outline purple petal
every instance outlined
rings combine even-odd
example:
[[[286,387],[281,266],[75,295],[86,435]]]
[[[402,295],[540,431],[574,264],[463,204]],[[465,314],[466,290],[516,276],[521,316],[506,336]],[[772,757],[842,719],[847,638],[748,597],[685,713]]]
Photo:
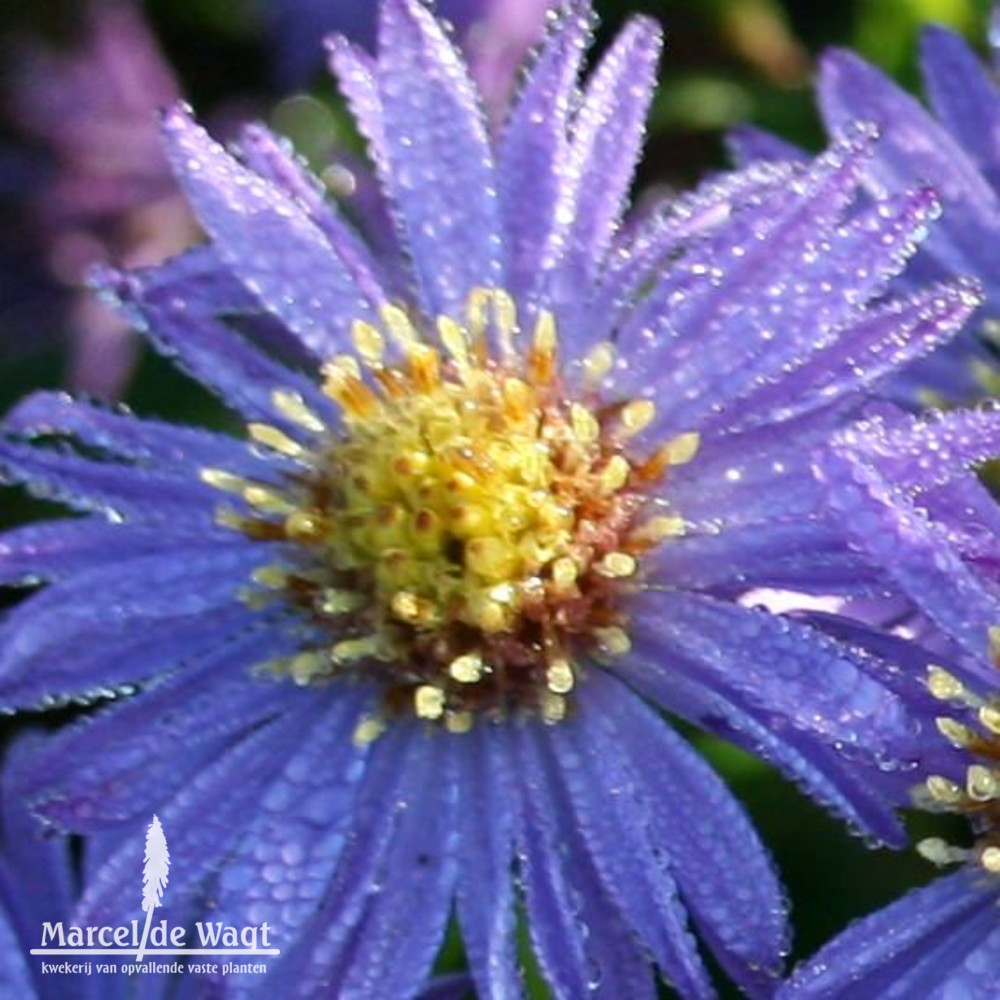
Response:
[[[32,938],[20,936],[12,919],[14,910],[20,895],[14,879],[6,870],[5,866],[0,866],[0,986],[6,995],[12,998],[31,998],[37,996],[41,986],[36,981],[26,953],[26,945]],[[62,988],[74,988],[77,977],[69,981],[60,976],[57,985]],[[63,916],[52,914],[56,920]]]
[[[336,866],[344,850],[359,787],[367,779],[366,764],[371,747],[357,747],[351,739],[363,713],[371,707],[372,693],[366,688],[339,684],[313,728],[304,735],[262,794],[238,845],[230,852],[212,895],[216,903],[215,918],[236,926],[270,924],[285,943],[294,940],[324,906]],[[247,978],[246,985],[252,986],[260,977]],[[306,697],[315,698],[316,691],[305,691]]]
[[[24,484],[32,496],[57,501],[75,510],[100,512],[131,523],[162,524],[174,527],[199,528],[209,537],[214,530],[213,513],[219,498],[218,491],[192,476],[183,477],[163,467],[152,469],[107,462],[97,462],[70,454],[0,439],[0,480]]]
[[[141,680],[208,648],[223,635],[260,616],[238,604],[234,582],[246,579],[261,557],[244,546],[205,546],[198,547],[111,564],[50,586],[26,599],[11,611],[3,624],[0,657],[0,702],[14,707],[50,701],[66,694],[88,698],[118,684]]]
[[[666,855],[683,897],[713,949],[733,977],[753,994],[769,994],[781,970],[783,956],[788,951],[787,906],[772,863],[740,805],[699,755],[637,697],[603,671],[593,671],[581,693],[581,715],[586,714],[590,738],[577,740],[595,786],[595,793],[624,788],[629,800],[624,805],[634,809],[651,836],[652,844]]]
[[[877,453],[885,441],[876,422],[845,431],[818,462],[818,470],[826,484],[831,507],[840,518],[850,540],[875,564],[884,566],[887,573],[931,620],[978,658],[985,648],[986,628],[1000,620],[1000,597],[994,584],[962,559],[943,524],[930,520],[924,511],[886,476]],[[950,438],[961,438],[946,432],[940,435],[945,446]],[[929,466],[942,463],[931,456]],[[985,438],[976,447],[987,447]]]
[[[572,122],[571,145],[562,183],[562,190],[546,264],[549,301],[556,305],[558,314],[571,321],[584,293],[594,279],[620,221],[645,132],[645,119],[656,82],[656,71],[661,45],[659,25],[645,18],[636,18],[621,32],[588,83],[581,108]]]
[[[828,127],[834,134],[851,126],[862,108],[867,119],[873,121],[882,134],[877,153],[870,166],[867,181],[878,194],[892,193],[916,184],[930,185],[937,191],[954,224],[939,228],[932,234],[928,249],[954,274],[975,273],[986,275],[993,273],[993,248],[1000,221],[1000,200],[970,157],[946,130],[919,103],[873,67],[849,52],[833,51],[822,59],[819,89],[820,104]]]
[[[330,67],[332,73],[336,76],[339,88],[362,135],[369,144],[371,155],[383,183],[387,182],[387,173],[390,156],[384,121],[382,103],[378,88],[377,67],[374,59],[362,49],[349,43],[345,38],[334,36],[327,41]]]
[[[607,734],[598,732],[592,718],[595,712],[615,712],[620,690],[609,686],[599,693],[586,695],[589,704],[581,704],[581,715],[551,739],[537,739],[540,768],[547,768],[554,796],[560,782],[565,786],[571,812],[605,888],[671,983],[685,996],[704,997],[713,993],[678,893],[673,859],[663,846],[652,841],[640,783],[644,776],[636,776],[625,759],[617,758],[618,769],[605,758],[597,760]],[[610,696],[608,703],[600,703],[601,694]],[[542,736],[537,726],[529,731]]]
[[[903,998],[938,995],[934,988],[954,978],[957,983],[986,985],[975,972],[963,976],[962,961],[997,929],[996,890],[980,884],[982,877],[965,870],[937,880],[849,927],[796,972],[779,994],[781,1000],[811,997],[824,1000],[844,1000],[862,996]],[[985,1000],[995,993],[995,965],[989,967],[990,992],[966,992],[961,989],[949,995],[977,1000]]]
[[[354,320],[375,320],[377,302],[370,301],[356,285],[349,268],[334,245],[294,200],[238,163],[180,108],[174,108],[163,121],[167,148],[178,179],[221,256],[239,280],[321,360],[325,360],[346,343]]]
[[[160,553],[168,539],[161,528],[135,528],[107,522],[101,518],[87,517],[29,524],[0,535],[0,584],[31,586],[45,580],[58,580],[107,566],[109,551],[114,551],[116,561]],[[182,542],[171,537],[170,542]]]
[[[705,182],[691,194],[669,199],[663,206],[651,212],[629,233],[617,241],[600,274],[596,276],[597,286],[592,297],[592,316],[584,320],[593,330],[584,340],[610,339],[642,296],[644,287],[657,280],[670,265],[671,258],[693,241],[729,225],[736,204],[743,210],[778,189],[784,189],[794,176],[793,169],[784,165],[762,164]]]
[[[608,997],[652,998],[654,990],[647,959],[595,869],[589,850],[564,805],[557,804],[558,789],[542,771],[527,731],[511,731],[508,751],[518,768],[520,801],[517,836],[520,873],[532,946],[547,983],[557,996],[586,996],[598,989]]]
[[[1000,95],[996,82],[964,40],[950,30],[935,25],[924,29],[921,41],[921,59],[927,93],[936,116],[946,128],[973,157],[981,168],[995,171],[1000,163]]]
[[[202,768],[180,791],[157,811],[169,843],[171,861],[170,890],[173,897],[182,899],[193,892],[226,854],[231,843],[241,834],[247,815],[276,769],[318,712],[290,712],[269,721]],[[93,925],[126,923],[135,915],[132,894],[136,871],[141,871],[144,845],[140,827],[91,878],[81,898],[74,922]]]
[[[445,764],[446,742],[421,729],[417,723],[398,722],[376,741],[353,809],[347,844],[326,895],[326,905],[294,956],[293,972],[299,996],[318,996],[320,991],[339,996],[346,980],[366,970],[352,968],[352,954],[370,916],[377,922],[389,916],[388,934],[395,910],[383,911],[381,897],[406,896],[404,885],[410,880],[421,883],[414,870],[418,863],[411,850],[421,837],[420,827],[438,831],[433,813],[452,815],[446,802],[453,789],[448,782],[434,780],[436,775],[449,773]],[[438,896],[430,902],[435,912],[428,913],[425,928],[414,932],[413,945],[398,973],[407,980],[426,959],[428,965],[439,943],[447,913],[447,901]],[[378,952],[384,942],[380,936],[371,942],[377,949],[371,960],[391,963],[391,957]],[[411,929],[418,904],[410,900],[408,907]],[[409,982],[402,995],[415,992],[420,983]],[[405,879],[400,876],[400,867],[408,868]],[[422,983],[430,968],[423,968]]]
[[[877,155],[870,167],[872,177],[889,192],[911,186],[915,180],[933,186],[945,200],[963,204],[981,215],[982,222],[997,220],[997,197],[962,149],[942,126],[910,96],[880,72],[856,56],[846,51],[831,51],[822,60],[819,90],[820,102],[828,126],[837,133],[849,127],[857,120],[859,109],[878,126],[882,134]]]
[[[690,662],[707,682],[721,684],[747,705],[770,714],[775,727],[790,727],[835,747],[846,756],[869,763],[911,760],[920,728],[900,698],[868,675],[868,654],[839,643],[824,634],[784,617],[698,595],[667,591],[644,595],[636,611],[635,628],[654,640],[666,660],[676,654],[682,662]]]
[[[871,308],[827,346],[820,344],[786,375],[764,381],[740,401],[726,410],[722,419],[730,426],[742,412],[749,412],[754,422],[776,422],[837,401],[841,397],[863,390],[870,391],[905,365],[929,353],[954,337],[983,302],[978,285],[963,280],[950,286],[932,287],[905,299]]]
[[[222,398],[224,402],[250,420],[264,420],[285,428],[286,421],[273,405],[273,391],[282,387],[300,393],[319,414],[330,409],[314,382],[277,363],[216,317],[230,313],[229,295],[218,296],[214,290],[216,274],[211,257],[191,254],[177,258],[157,268],[125,273],[105,268],[93,274],[92,283],[101,295],[125,313],[134,325],[143,329],[154,346],[176,362],[178,366]]]
[[[309,172],[305,162],[295,155],[287,140],[277,136],[260,123],[245,126],[241,134],[239,148],[245,164],[266,180],[283,191],[306,211],[310,219],[325,235],[350,273],[355,284],[368,302],[381,303],[385,300],[384,285],[379,264],[365,244],[338,211],[334,202],[329,198],[321,181]]]
[[[146,814],[187,784],[194,774],[219,756],[237,737],[280,714],[296,710],[308,700],[307,694],[290,682],[251,676],[252,667],[270,658],[295,651],[296,639],[282,630],[257,628],[237,635],[220,634],[214,646],[198,659],[184,663],[177,672],[124,701],[55,733],[18,771],[19,792],[32,800],[36,811],[62,828],[76,832],[94,832],[141,814]],[[184,747],[184,755],[177,755],[176,747]]]
[[[708,416],[725,411],[726,400],[751,387],[763,362],[771,371],[799,354],[814,336],[814,325],[796,320],[797,312],[848,304],[828,286],[798,302],[786,274],[797,274],[811,255],[822,253],[815,234],[837,224],[855,195],[864,164],[870,157],[873,139],[864,130],[827,152],[791,186],[797,197],[790,200],[787,191],[744,213],[697,244],[673,267],[621,330],[620,351],[629,362],[614,376],[618,392],[655,397],[664,404],[656,425],[658,433],[696,428]],[[648,378],[650,370],[659,375],[654,381]]]
[[[543,256],[551,238],[569,150],[568,133],[572,102],[584,52],[591,33],[591,12],[588,3],[566,8],[522,89],[499,140],[497,177],[503,226],[508,287],[517,294],[536,288]]]
[[[460,856],[456,898],[457,914],[471,972],[481,996],[516,996],[523,990],[518,965],[514,916],[515,898],[512,872],[514,801],[503,733],[494,727],[479,725],[462,738],[461,753],[457,755],[459,801],[463,804],[457,815]]]
[[[442,314],[458,315],[463,312],[468,294],[476,287],[500,283],[500,239],[495,173],[482,110],[461,58],[429,11],[415,0],[385,0],[381,8],[377,77],[382,107],[388,163],[384,181],[397,211],[414,266],[426,316]]]
[[[763,587],[794,590],[823,595],[839,593],[853,594],[876,589],[879,583],[884,583],[864,559],[846,547],[841,533],[829,525],[807,520],[770,520],[742,526],[709,527],[703,535],[691,529],[655,554],[655,577],[681,589],[694,590],[718,589],[724,591]]]
[[[647,960],[617,905],[606,890],[592,860],[591,854],[566,805],[558,801],[559,789],[543,768],[531,735],[524,728],[509,733],[509,758],[517,768],[521,801],[517,838],[529,931],[535,955],[550,988],[558,996],[576,997],[594,994],[610,997],[652,998],[654,991]]]
[[[875,785],[870,775],[849,764],[839,753],[786,726],[775,727],[773,718],[766,712],[746,708],[723,686],[700,683],[696,665],[681,665],[675,657],[664,664],[664,654],[657,644],[637,635],[628,667],[628,681],[645,696],[663,708],[773,764],[812,798],[846,820],[854,829],[862,831],[884,843],[900,846],[907,841],[884,789]],[[908,794],[902,797],[908,803]]]
[[[267,466],[257,460],[244,442],[194,427],[184,427],[147,419],[139,420],[126,412],[115,412],[75,400],[64,393],[36,392],[23,399],[6,417],[3,426],[7,431],[28,439],[57,435],[72,438],[88,449],[97,449],[114,459],[175,469],[182,476],[195,476],[205,466],[234,468],[249,474],[266,474]]]
[[[360,924],[339,993],[345,996],[412,996],[427,979],[444,935],[452,903],[458,846],[456,822],[459,807],[455,779],[455,756],[464,752],[459,738],[435,732],[418,737],[438,746],[415,751],[424,758],[421,773],[412,776],[401,792],[408,804],[380,870],[375,875],[379,885],[388,886],[388,891],[373,891]]]

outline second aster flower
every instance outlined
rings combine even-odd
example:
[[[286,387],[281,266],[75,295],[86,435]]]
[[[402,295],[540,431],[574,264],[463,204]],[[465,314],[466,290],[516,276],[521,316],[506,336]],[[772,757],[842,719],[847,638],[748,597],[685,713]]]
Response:
[[[235,437],[144,421],[40,393],[9,415],[0,456],[9,477],[86,515],[8,533],[0,567],[6,582],[49,582],[12,611],[1,635],[0,696],[6,705],[44,706],[68,697],[121,699],[58,734],[21,772],[39,814],[80,833],[146,822],[153,809],[171,831],[171,888],[235,925],[268,921],[284,951],[263,988],[288,995],[411,996],[427,978],[453,906],[480,993],[503,997],[519,990],[516,923],[522,913],[544,977],[557,996],[653,997],[652,961],[685,997],[713,993],[688,919],[747,993],[770,990],[786,948],[785,905],[768,857],[725,786],[658,714],[664,708],[770,759],[860,829],[894,840],[888,768],[912,758],[924,737],[873,656],[807,624],[741,605],[736,598],[757,586],[858,597],[885,591],[886,580],[848,549],[824,513],[808,456],[884,376],[954,334],[979,301],[971,287],[955,283],[871,306],[914,249],[937,205],[922,189],[847,215],[873,139],[861,130],[810,166],[767,166],[719,181],[664,211],[621,225],[659,55],[659,31],[643,18],[628,26],[578,94],[590,17],[567,13],[542,49],[494,145],[461,59],[425,7],[409,0],[385,0],[377,60],[338,42],[332,61],[372,151],[399,253],[375,255],[278,140],[256,127],[232,154],[177,108],[164,121],[169,157],[211,242],[155,270],[104,274],[101,285],[151,337],[246,420],[247,435]],[[85,890],[80,920],[132,919],[125,903],[142,847],[131,834]]]

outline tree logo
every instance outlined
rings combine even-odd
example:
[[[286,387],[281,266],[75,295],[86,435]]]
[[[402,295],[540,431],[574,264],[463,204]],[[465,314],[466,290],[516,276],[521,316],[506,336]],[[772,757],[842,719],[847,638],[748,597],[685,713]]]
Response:
[[[149,934],[154,909],[160,906],[164,889],[168,880],[170,861],[166,839],[158,817],[154,814],[147,831],[144,856],[142,909],[147,914],[136,960],[142,961]]]

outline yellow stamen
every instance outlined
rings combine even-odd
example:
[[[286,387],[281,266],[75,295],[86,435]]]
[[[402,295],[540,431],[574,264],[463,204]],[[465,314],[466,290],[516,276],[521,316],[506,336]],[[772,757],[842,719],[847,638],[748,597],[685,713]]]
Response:
[[[277,409],[287,418],[312,433],[322,433],[326,428],[325,424],[307,405],[301,395],[291,390],[280,389],[273,392],[272,399]]]
[[[481,678],[483,671],[483,663],[481,655],[477,653],[470,653],[459,657],[452,661],[449,667],[449,673],[452,678],[460,683],[467,684],[475,683]]]
[[[572,667],[568,660],[559,657],[551,663],[546,673],[546,683],[550,691],[558,695],[564,695],[570,692],[574,685],[574,676]]]
[[[418,717],[433,720],[441,718],[447,698],[441,689],[430,685],[423,685],[414,690],[414,708]]]
[[[353,325],[351,330],[353,342],[358,353],[371,367],[381,366],[384,356],[385,344],[381,333],[374,327],[367,323],[357,320]]]
[[[367,717],[360,722],[356,728],[353,735],[353,741],[356,746],[363,747],[369,745],[379,738],[386,728],[386,722],[380,717]]]

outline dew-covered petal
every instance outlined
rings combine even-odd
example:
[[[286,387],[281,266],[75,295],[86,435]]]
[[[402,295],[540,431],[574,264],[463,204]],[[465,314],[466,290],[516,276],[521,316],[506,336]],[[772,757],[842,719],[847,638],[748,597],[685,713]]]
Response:
[[[822,507],[822,493],[811,472],[810,457],[812,450],[829,439],[832,426],[841,423],[837,410],[809,413],[790,423],[725,434],[704,435],[700,440],[698,450],[692,462],[671,469],[671,482],[664,492],[674,512],[697,527],[717,525],[721,529],[745,526],[781,519],[811,520]]]
[[[514,913],[515,900],[512,868],[514,823],[516,806],[511,786],[513,777],[506,756],[506,735],[499,727],[479,725],[461,738],[456,757],[458,794],[461,805],[456,820],[458,825],[459,859],[456,893],[457,914],[472,976],[481,996],[517,997],[523,993],[523,986],[518,967]]]
[[[420,297],[427,315],[461,314],[468,294],[477,286],[494,286],[500,281],[500,231],[495,172],[482,109],[461,57],[428,10],[415,0],[386,0],[380,8],[378,82],[388,159],[384,181],[395,207],[413,263]]]
[[[177,534],[168,537],[160,527],[140,528],[111,523],[100,517],[82,517],[28,524],[0,535],[0,583],[7,585],[35,585],[44,580],[57,580],[106,566],[112,551],[116,560],[155,554],[163,550],[165,539],[183,544]]]
[[[246,818],[264,788],[321,708],[315,705],[305,711],[287,712],[261,725],[201,768],[181,790],[156,810],[169,845],[171,863],[169,892],[180,901],[195,893],[242,832]],[[126,923],[134,917],[133,887],[136,872],[142,870],[144,838],[139,835],[128,837],[117,851],[90,877],[74,917],[79,923],[98,925]]]
[[[926,615],[975,657],[982,656],[986,626],[1000,620],[1000,596],[994,583],[962,558],[944,525],[930,519],[925,511],[884,473],[864,439],[878,428],[864,426],[844,432],[816,464],[826,485],[831,508],[841,520],[850,541],[874,563],[880,566]]]
[[[669,881],[676,880],[684,900],[716,954],[738,982],[754,995],[766,993],[778,976],[787,945],[786,908],[774,868],[743,811],[703,760],[630,691],[603,671],[593,671],[581,693],[580,725],[567,735],[575,750],[570,758],[561,741],[556,745],[570,792],[590,800],[579,814],[584,837],[598,816],[604,816],[610,838],[604,849],[622,857],[634,856],[647,873],[645,878],[615,881],[626,888],[626,912],[635,912],[636,899],[648,885],[652,896],[663,865],[669,865]],[[693,945],[677,922],[675,900],[661,922],[668,928],[673,920],[686,965],[699,963],[691,954]],[[600,868],[603,855],[595,849],[595,861]],[[618,846],[615,850],[613,830],[618,829]]]
[[[977,409],[931,412],[915,416],[893,409],[885,409],[869,418],[846,427],[836,434],[836,451],[877,467],[889,481],[924,501],[933,496],[934,489],[968,478],[971,469],[1000,454],[1000,411],[993,406]]]
[[[68,452],[48,449],[0,438],[0,481],[24,484],[31,495],[43,499],[56,501],[78,511],[97,512],[132,523],[183,525],[187,528],[202,528],[208,536],[212,531],[214,510],[219,494],[196,477],[179,475],[164,467],[151,468],[90,460]]]
[[[548,767],[554,795],[561,779],[574,817],[605,888],[666,977],[685,996],[710,996],[712,991],[678,894],[673,858],[662,844],[654,844],[644,813],[645,802],[636,787],[636,778],[625,760],[618,758],[619,769],[599,767],[593,758],[603,742],[588,724],[595,703],[581,704],[581,718],[554,738],[537,740],[542,769]],[[610,701],[597,710],[615,712],[615,690]],[[536,727],[530,731],[541,737],[542,731]]]
[[[775,520],[707,531],[703,534],[689,531],[651,555],[647,576],[684,589],[730,591],[761,587],[795,590],[823,595],[837,593],[854,594],[876,589],[882,578],[865,559],[847,548],[841,535],[832,526],[809,520]]]
[[[497,177],[506,259],[506,281],[514,294],[523,294],[536,288],[542,261],[554,229],[569,148],[569,121],[585,48],[591,34],[591,9],[587,3],[564,8],[557,27],[552,31],[529,76],[521,88],[498,142]]]
[[[390,727],[371,749],[364,779],[359,784],[344,848],[326,894],[326,903],[286,963],[275,967],[281,983],[295,982],[295,996],[309,997],[324,992],[340,995],[345,976],[349,975],[353,948],[376,896],[404,891],[398,880],[397,866],[403,862],[400,857],[414,842],[416,823],[434,824],[427,812],[431,802],[441,809],[440,784],[433,781],[434,766],[440,763],[443,743],[420,729],[416,722],[403,720]],[[426,938],[416,933],[414,945],[417,952],[426,947]],[[434,930],[441,914],[430,914],[427,923]],[[412,975],[412,966],[403,968],[403,975]],[[410,917],[418,911],[410,904]],[[411,854],[409,860],[411,871],[415,861]],[[440,793],[431,794],[436,785]]]
[[[962,964],[968,954],[997,936],[997,891],[974,872],[965,870],[940,878],[874,914],[851,925],[796,972],[779,994],[782,1000],[801,997],[828,1000],[848,1000],[853,997],[876,996],[901,1000],[918,996],[934,997],[959,996],[973,1000],[985,1000],[995,994],[995,975],[990,980],[990,992],[937,993],[937,988],[954,977],[958,986],[963,980],[972,987],[978,978],[980,990],[985,984],[975,973],[963,978]],[[989,970],[995,974],[995,964]]]
[[[868,309],[855,321],[841,331],[835,341],[809,353],[786,375],[770,380],[765,376],[755,391],[719,416],[727,423],[738,422],[740,413],[746,413],[750,422],[775,422],[833,402],[852,393],[870,392],[903,367],[946,343],[959,332],[982,302],[980,291],[974,283],[962,281],[951,285],[928,288],[906,298]],[[724,403],[728,393],[720,392]]]
[[[706,181],[692,193],[669,199],[663,205],[652,211],[618,239],[596,279],[596,286],[592,294],[590,315],[581,318],[591,332],[582,341],[612,339],[614,333],[643,296],[646,290],[671,265],[671,257],[682,251],[687,244],[728,226],[735,210],[743,211],[760,199],[786,186],[795,173],[789,165],[757,164],[750,168]]]
[[[780,260],[785,260],[793,271],[804,251],[815,244],[817,233],[840,223],[845,210],[855,199],[863,171],[872,157],[874,138],[870,130],[859,129],[837,142],[807,167],[797,171],[782,191],[772,191],[733,216],[731,224],[714,231],[711,237],[695,245],[667,273],[622,331],[622,349],[631,351],[642,341],[642,331],[669,310],[673,328],[682,329],[735,313],[732,298],[759,297]]]
[[[4,760],[3,789],[3,849],[0,866],[0,996],[5,1000],[52,999],[68,996],[88,1000],[101,994],[83,974],[42,973],[40,961],[28,956],[28,949],[38,947],[42,923],[64,921],[70,916],[74,887],[70,842],[65,838],[48,835],[31,812],[25,799],[14,787],[11,775],[45,738],[41,730],[23,729],[7,746]]]
[[[354,319],[375,319],[374,304],[363,295],[337,248],[297,203],[238,162],[194,123],[184,109],[175,106],[163,121],[168,154],[178,179],[205,229],[211,234],[220,257],[231,267],[235,276],[321,360],[333,355],[347,340]]]
[[[325,698],[326,706],[309,731],[302,731],[300,740],[262,794],[239,842],[231,851],[212,891],[215,918],[235,926],[270,924],[286,949],[323,908],[335,868],[347,842],[346,835],[360,784],[366,780],[366,763],[371,746],[358,746],[352,738],[357,725],[374,700],[372,691],[363,685],[339,685]],[[248,989],[257,983],[259,975],[239,980]],[[317,692],[306,690],[306,699],[315,699]]]
[[[654,990],[647,959],[617,904],[605,889],[586,844],[561,793],[560,785],[541,767],[533,736],[524,729],[511,732],[508,744],[512,762],[520,778],[517,790],[520,796],[517,843],[528,925],[534,951],[548,985],[557,997],[593,996],[613,1000],[618,997],[652,998]]]
[[[643,595],[635,616],[643,632],[656,641],[665,659],[676,653],[684,662],[693,663],[708,682],[719,681],[746,704],[770,714],[776,726],[789,726],[835,747],[848,756],[869,763],[906,760],[913,756],[919,727],[900,698],[870,676],[866,666],[872,655],[839,643],[823,633],[788,618],[691,593],[665,591]]]
[[[946,201],[954,201],[982,213],[981,222],[995,221],[998,209],[997,198],[966,153],[951,136],[918,102],[878,70],[850,52],[835,50],[826,54],[822,62],[819,90],[820,102],[827,125],[835,131],[841,131],[857,120],[859,109],[879,128],[881,134],[878,155],[870,165],[871,175],[888,191],[911,185],[917,179],[933,186]]]
[[[321,181],[310,173],[305,162],[295,154],[288,140],[275,134],[262,124],[254,123],[244,127],[240,135],[239,150],[246,165],[267,181],[275,185],[302,207],[310,219],[325,235],[368,302],[381,304],[386,298],[379,262],[337,208]]]
[[[581,295],[590,285],[611,243],[622,214],[644,136],[646,116],[656,82],[656,70],[661,47],[661,33],[656,23],[642,17],[633,19],[620,34],[588,82],[581,106],[572,123],[571,143],[556,211],[556,226],[551,237],[546,260],[548,301],[570,324],[581,301]]]
[[[20,938],[12,921],[11,910],[16,907],[19,899],[16,883],[11,873],[6,870],[6,866],[0,865],[0,999],[5,1000],[24,1000],[38,996],[38,985],[35,981],[26,951],[26,941]],[[72,988],[79,977],[73,977],[70,982],[59,976],[59,987]]]
[[[380,179],[384,184],[389,168],[390,154],[385,128],[382,103],[377,80],[377,66],[375,60],[364,49],[349,42],[344,37],[335,35],[326,40],[329,68],[335,77],[361,135],[365,138]]]
[[[101,296],[123,312],[134,326],[143,330],[153,346],[248,420],[266,420],[282,423],[274,408],[273,393],[276,388],[288,388],[300,393],[314,406],[322,404],[322,398],[314,383],[273,360],[232,329],[189,301],[189,285],[184,277],[172,278],[170,270],[176,260],[145,271],[122,272],[105,267],[93,273],[91,282]]]
[[[235,589],[259,562],[260,555],[245,545],[210,546],[202,545],[111,564],[51,585],[25,599],[9,613],[0,632],[0,704],[14,707],[37,704],[63,695],[86,696],[115,685],[142,680],[211,646],[214,640],[251,622],[258,617],[238,602]]]
[[[63,437],[110,459],[154,466],[162,465],[182,476],[196,475],[204,466],[222,466],[240,471],[262,473],[266,468],[255,457],[245,443],[224,435],[194,427],[174,425],[151,419],[139,419],[124,410],[115,411],[74,399],[67,394],[43,391],[31,394],[14,407],[3,420],[5,431],[24,439]]]
[[[121,310],[136,327],[143,330],[153,346],[247,419],[268,421],[283,426],[285,421],[273,405],[274,389],[283,388],[298,392],[320,413],[324,412],[324,400],[314,382],[278,363],[221,320],[214,304],[192,299],[192,279],[180,262],[188,259],[182,256],[156,268],[127,272],[104,267],[92,273],[91,283],[101,296]]]
[[[962,222],[937,228],[928,245],[953,273],[992,273],[992,243],[1000,223],[1000,200],[964,149],[919,103],[876,69],[848,51],[827,52],[820,64],[819,99],[826,124],[835,134],[851,126],[862,108],[866,118],[877,126],[881,135],[878,151],[869,168],[868,181],[877,192],[888,193],[919,183],[931,185],[939,194],[951,218]]]
[[[808,285],[808,260],[821,260],[817,234],[837,225],[857,192],[857,185],[872,151],[873,137],[863,130],[829,150],[789,185],[796,197],[774,195],[692,247],[670,270],[623,326],[619,341],[622,364],[615,373],[615,389],[630,396],[637,394],[655,398],[663,406],[655,426],[658,432],[695,429],[708,414],[724,412],[724,403],[760,377],[762,364],[769,372],[797,356],[815,334],[815,313],[824,306],[834,314],[851,306],[851,301],[833,293],[823,281],[817,281],[818,293]],[[805,294],[799,297],[787,277],[803,271]],[[811,322],[795,321],[804,314]]]
[[[718,683],[703,684],[695,664],[682,665],[676,657],[667,657],[657,643],[639,633],[635,636],[625,677],[631,685],[657,705],[775,765],[814,800],[837,814],[853,827],[886,844],[901,846],[907,841],[901,825],[895,816],[893,803],[908,804],[910,781],[901,797],[890,798],[880,782],[871,781],[874,776],[851,765],[835,750],[787,726],[777,724],[768,712],[743,706],[737,696]]]
[[[443,939],[451,907],[457,859],[455,756],[463,751],[456,740],[443,733],[432,732],[416,738],[426,740],[425,746],[413,750],[422,759],[423,771],[411,774],[401,789],[401,799],[408,805],[374,881],[337,994],[344,996],[413,996],[427,979]]]
[[[232,636],[220,631],[214,644],[200,656],[182,664],[176,672],[145,687],[140,692],[56,732],[17,770],[18,793],[32,800],[35,811],[60,827],[77,832],[92,832],[149,812],[189,782],[195,773],[218,757],[233,740],[279,714],[294,711],[309,703],[309,694],[287,680],[251,676],[252,667],[270,658],[295,652],[296,639],[284,629],[257,627]]]

